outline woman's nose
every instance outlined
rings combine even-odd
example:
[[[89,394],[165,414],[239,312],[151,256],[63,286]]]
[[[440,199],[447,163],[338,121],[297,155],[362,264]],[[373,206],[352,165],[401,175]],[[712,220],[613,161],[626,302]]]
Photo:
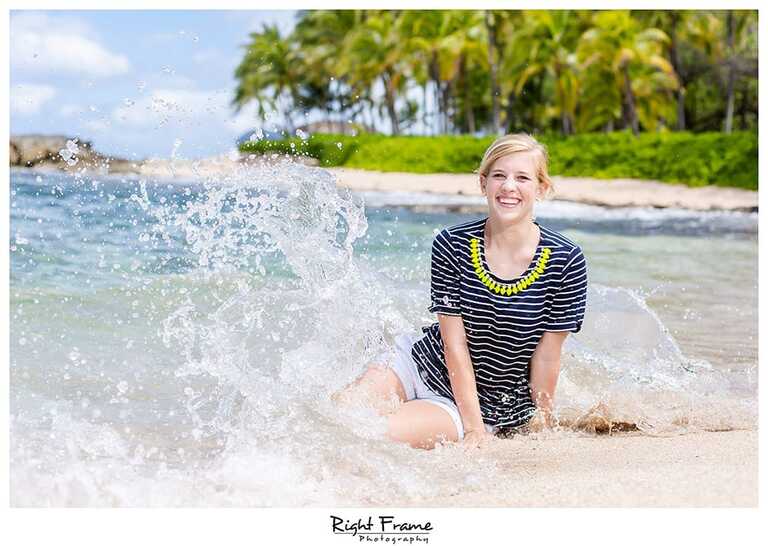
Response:
[[[516,187],[517,185],[517,180],[513,177],[509,177],[503,182],[502,187],[507,189],[511,189]]]

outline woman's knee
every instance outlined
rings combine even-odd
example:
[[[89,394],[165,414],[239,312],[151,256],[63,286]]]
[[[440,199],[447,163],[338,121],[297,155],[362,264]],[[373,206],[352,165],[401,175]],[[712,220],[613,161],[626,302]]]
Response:
[[[406,398],[404,388],[399,378],[391,368],[385,364],[375,363],[370,365],[362,375],[353,383],[332,397],[336,402],[354,402],[371,404],[380,413],[389,413],[398,407]]]
[[[387,423],[387,436],[390,440],[400,443],[406,443],[414,448],[431,449],[438,443],[458,441],[458,432],[451,418],[448,414],[443,415],[443,410],[427,402],[419,401],[412,401],[402,406],[401,410],[389,417]]]
[[[388,399],[395,397],[401,402],[406,401],[406,395],[404,387],[400,379],[391,367],[385,364],[376,363],[369,366],[367,370],[361,379],[361,383],[372,393]]]

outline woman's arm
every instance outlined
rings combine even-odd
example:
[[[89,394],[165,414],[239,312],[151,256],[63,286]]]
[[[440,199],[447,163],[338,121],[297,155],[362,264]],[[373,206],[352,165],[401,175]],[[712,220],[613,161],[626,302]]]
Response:
[[[547,331],[543,335],[532,356],[530,367],[530,378],[529,383],[532,399],[536,405],[540,417],[544,419],[544,423],[547,427],[552,425],[552,410],[555,391],[559,374],[562,346],[569,332],[565,331],[551,332]]]
[[[483,421],[476,386],[475,375],[470,356],[462,317],[438,313],[438,318],[445,351],[445,358],[453,394],[458,407],[466,435],[477,432],[486,433]]]

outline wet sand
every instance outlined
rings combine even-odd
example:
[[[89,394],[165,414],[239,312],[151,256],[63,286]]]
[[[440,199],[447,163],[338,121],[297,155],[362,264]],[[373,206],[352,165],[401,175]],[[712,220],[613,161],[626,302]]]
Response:
[[[758,431],[730,431],[694,433],[668,437],[651,437],[633,433],[593,436],[577,436],[573,433],[541,437],[523,436],[496,441],[476,454],[478,466],[494,459],[498,475],[497,486],[491,490],[466,490],[443,499],[428,499],[407,505],[418,507],[581,507],[586,508],[611,507],[757,507],[758,490],[757,469]]]
[[[410,504],[410,506],[469,507],[756,507],[758,500],[758,431],[727,431],[694,433],[668,437],[652,437],[634,433],[592,436],[578,436],[574,434],[541,436],[522,436],[496,441],[487,448],[487,453],[478,452],[477,464],[482,465],[485,458],[496,461],[499,473],[495,490],[466,490],[446,498]]]

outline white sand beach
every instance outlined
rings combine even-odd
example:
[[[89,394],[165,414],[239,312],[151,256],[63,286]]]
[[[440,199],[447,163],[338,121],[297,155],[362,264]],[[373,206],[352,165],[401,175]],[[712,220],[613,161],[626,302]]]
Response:
[[[756,211],[758,207],[758,192],[740,189],[710,186],[693,188],[684,185],[645,180],[625,179],[612,179],[608,180],[580,177],[567,177],[553,176],[555,191],[551,199],[609,207],[639,207],[680,208],[692,210],[725,210]],[[463,174],[438,173],[428,174],[372,171],[337,167],[326,169],[335,175],[338,185],[356,191],[393,192],[422,192],[436,194],[478,196],[480,192],[477,176],[471,173]],[[193,178],[232,174],[242,164],[236,158],[225,155],[196,161],[184,160],[173,161],[158,159],[145,161],[140,167],[140,175],[153,177]]]
[[[554,176],[553,180],[555,188],[553,199],[610,207],[653,207],[666,208],[671,207],[695,210],[758,210],[758,192],[740,189],[709,186],[694,188],[679,184],[629,179],[602,180],[598,179]],[[405,191],[469,195],[480,195],[478,179],[475,174],[423,174],[368,171],[342,168],[331,168],[341,186],[360,191]]]
[[[486,448],[488,458],[492,458],[501,472],[495,490],[468,491],[440,499],[431,499],[410,506],[451,507],[757,507],[758,498],[758,431],[729,431],[725,432],[704,432],[665,437],[656,437],[633,433],[606,435],[551,434],[542,436],[519,436],[494,442]]]

